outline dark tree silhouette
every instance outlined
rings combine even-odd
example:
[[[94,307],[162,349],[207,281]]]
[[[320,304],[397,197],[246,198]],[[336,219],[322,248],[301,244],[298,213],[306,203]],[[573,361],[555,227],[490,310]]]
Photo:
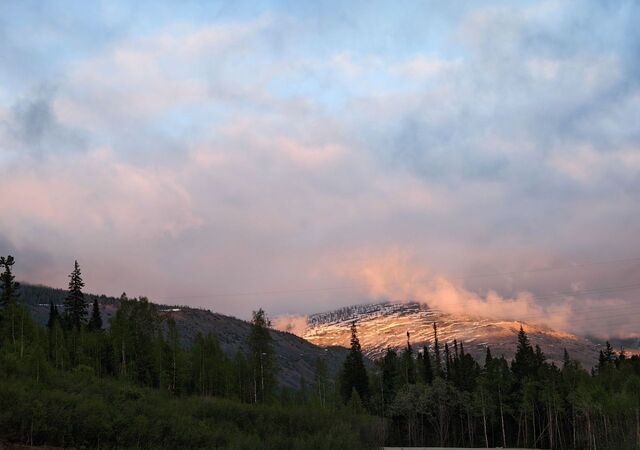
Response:
[[[431,357],[428,350],[428,346],[427,348],[426,344],[423,348],[422,369],[422,376],[424,383],[431,384],[433,380],[433,371],[431,363]]]
[[[434,376],[442,376],[442,365],[440,348],[437,333],[437,325],[434,321],[433,325],[434,337],[434,361],[435,365]]]
[[[102,329],[103,322],[101,316],[99,304],[97,298],[94,298],[91,315],[88,325],[89,330],[94,331],[98,331]]]
[[[70,280],[68,290],[69,292],[65,300],[65,311],[68,322],[71,328],[78,330],[86,321],[87,309],[88,306],[83,294],[82,289],[84,286],[79,265],[76,259],[74,265],[74,269],[69,276]]]
[[[511,368],[517,380],[521,381],[526,378],[530,378],[534,376],[537,370],[537,358],[533,348],[530,343],[527,335],[521,326],[518,335],[518,341],[516,353],[511,365]]]
[[[51,329],[52,328],[54,327],[55,323],[59,321],[60,317],[59,318],[59,313],[57,307],[58,306],[51,301],[50,304],[50,308],[49,317],[47,323],[47,328]]]
[[[15,262],[13,256],[9,255],[6,257],[0,257],[0,268],[4,268],[3,272],[0,275],[0,287],[1,291],[0,296],[0,306],[6,307],[16,302],[19,296],[19,283],[15,282],[15,277],[12,272],[12,267]]]
[[[362,401],[366,404],[370,395],[368,379],[361,348],[357,334],[356,322],[353,321],[351,327],[351,348],[345,360],[341,374],[341,392],[342,398],[345,403],[351,399],[353,390],[355,390]]]

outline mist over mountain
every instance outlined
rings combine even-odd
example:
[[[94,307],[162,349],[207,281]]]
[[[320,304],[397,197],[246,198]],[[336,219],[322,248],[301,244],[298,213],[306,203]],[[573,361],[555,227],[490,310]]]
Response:
[[[306,327],[301,328],[299,318],[296,331],[307,340],[319,346],[349,346],[350,326],[353,321],[357,323],[359,339],[364,353],[372,359],[380,358],[388,348],[401,349],[407,346],[407,331],[414,350],[419,351],[426,345],[431,346],[434,341],[433,323],[437,323],[438,335],[441,347],[447,342],[451,347],[455,341],[480,362],[484,361],[487,346],[491,348],[493,354],[497,356],[503,355],[508,359],[514,357],[517,335],[521,325],[529,336],[533,345],[539,345],[549,360],[558,364],[562,361],[564,349],[586,368],[590,368],[597,363],[599,345],[589,339],[553,329],[546,326],[508,320],[484,318],[461,314],[449,314],[419,303],[387,303],[382,303],[351,306],[328,312],[310,315],[305,319]],[[276,321],[282,326],[285,321]]]

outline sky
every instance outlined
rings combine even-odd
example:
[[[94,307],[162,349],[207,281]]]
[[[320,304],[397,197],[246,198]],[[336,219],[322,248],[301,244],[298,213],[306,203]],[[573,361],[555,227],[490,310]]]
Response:
[[[75,258],[81,265],[88,292],[149,296],[154,301],[198,306],[245,318],[261,306],[271,315],[308,314],[356,303],[385,300],[421,300],[445,310],[543,321],[574,332],[638,336],[640,267],[640,55],[640,4],[635,1],[470,1],[466,2],[296,1],[102,1],[92,2],[3,0],[0,4],[0,253],[16,256],[15,274],[23,281],[65,287]]]

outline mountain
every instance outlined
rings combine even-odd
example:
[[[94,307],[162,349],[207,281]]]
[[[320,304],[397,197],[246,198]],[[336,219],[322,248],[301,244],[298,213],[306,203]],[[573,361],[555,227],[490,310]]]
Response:
[[[278,377],[281,385],[292,388],[299,388],[303,379],[307,384],[313,382],[315,371],[316,361],[320,358],[324,359],[329,373],[334,376],[341,367],[348,351],[342,347],[329,346],[323,349],[291,333],[271,330],[279,370]],[[215,335],[226,354],[232,358],[238,351],[247,353],[250,324],[240,319],[211,312],[207,310],[181,306],[156,304],[160,314],[174,317],[181,339],[188,346],[198,332],[205,334],[210,332]],[[29,307],[32,317],[42,325],[48,321],[50,302],[58,305],[59,310],[63,311],[63,302],[67,291],[38,285],[22,284],[20,300]],[[120,299],[101,295],[85,294],[90,305],[96,298],[100,305],[104,325],[108,326],[110,318],[114,316],[120,303]]]
[[[521,323],[516,321],[495,320],[448,314],[430,308],[426,305],[415,303],[381,303],[353,306],[309,316],[307,320],[307,327],[302,337],[318,346],[348,346],[350,337],[349,327],[352,321],[357,321],[359,339],[365,354],[373,360],[382,356],[388,347],[399,349],[406,347],[408,331],[413,349],[422,349],[423,345],[433,343],[433,322],[437,323],[439,340],[443,348],[445,342],[452,343],[454,339],[464,344],[464,351],[471,354],[479,361],[483,363],[487,345],[490,347],[494,356],[504,355],[508,359],[512,358],[515,352],[517,336]],[[599,346],[587,339],[539,325],[522,323],[533,345],[539,345],[549,360],[561,364],[564,348],[587,369],[596,364]]]

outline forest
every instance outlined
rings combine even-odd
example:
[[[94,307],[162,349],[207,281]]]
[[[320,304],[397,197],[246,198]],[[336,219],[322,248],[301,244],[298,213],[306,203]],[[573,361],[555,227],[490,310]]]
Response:
[[[548,361],[539,346],[532,345],[522,328],[514,343],[518,350],[512,362],[486,348],[485,361],[478,362],[464,351],[464,343],[437,341],[437,324],[433,324],[435,342],[414,350],[407,332],[407,346],[399,352],[389,348],[384,357],[369,366],[358,341],[357,323],[351,323],[351,346],[341,371],[333,377],[319,358],[314,378],[296,391],[279,386],[268,317],[261,308],[253,313],[248,353],[225,354],[214,336],[199,334],[189,345],[182,343],[174,321],[145,298],[121,298],[118,311],[108,324],[103,323],[97,296],[90,303],[85,293],[80,266],[75,262],[63,305],[51,302],[45,327],[32,319],[21,298],[21,289],[13,273],[14,257],[0,257],[0,443],[96,448],[372,448],[387,446],[515,447],[573,449],[632,449],[640,447],[640,357],[605,346],[595,367],[583,368],[566,353],[560,366]]]

